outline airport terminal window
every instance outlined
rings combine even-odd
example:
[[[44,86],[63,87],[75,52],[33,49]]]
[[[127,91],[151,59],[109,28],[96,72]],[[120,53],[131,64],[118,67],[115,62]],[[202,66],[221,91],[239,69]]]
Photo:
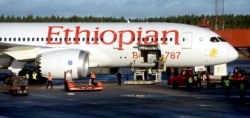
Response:
[[[219,42],[219,40],[215,37],[211,37],[210,41],[213,42]]]

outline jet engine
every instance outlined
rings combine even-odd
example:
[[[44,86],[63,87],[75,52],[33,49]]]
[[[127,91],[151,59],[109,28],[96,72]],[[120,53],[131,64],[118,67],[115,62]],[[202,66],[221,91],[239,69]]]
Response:
[[[36,58],[36,69],[39,69],[42,76],[47,77],[47,76],[50,71],[53,77],[53,78],[60,79],[64,79],[64,72],[68,70],[72,70],[72,77],[75,78],[79,78],[86,77],[88,72],[89,62],[89,57],[88,53],[80,50],[60,50],[58,51],[54,51],[41,54]]]

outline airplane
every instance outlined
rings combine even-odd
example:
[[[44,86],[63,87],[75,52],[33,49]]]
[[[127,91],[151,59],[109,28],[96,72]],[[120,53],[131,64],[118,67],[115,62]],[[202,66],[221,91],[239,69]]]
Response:
[[[47,73],[51,72],[54,78],[63,78],[65,70],[72,70],[72,78],[79,78],[86,77],[90,68],[101,67],[107,67],[111,68],[120,67],[140,67],[155,66],[159,63],[158,59],[162,57],[164,58],[164,64],[168,67],[188,67],[212,65],[227,63],[237,59],[238,53],[227,41],[214,32],[206,28],[191,25],[175,23],[0,23],[0,57],[1,59],[0,64],[1,68],[7,68],[13,72],[18,73],[28,61],[35,61],[35,68],[38,69],[41,74],[46,77]]]

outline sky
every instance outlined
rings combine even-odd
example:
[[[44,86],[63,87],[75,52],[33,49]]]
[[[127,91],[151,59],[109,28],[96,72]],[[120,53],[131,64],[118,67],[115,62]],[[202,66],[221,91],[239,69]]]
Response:
[[[34,16],[49,16],[54,15],[64,17],[70,17],[74,15],[83,17],[84,16],[109,17],[120,17],[122,16],[126,18],[135,18],[158,17],[178,16],[183,15],[215,15],[215,0],[0,0],[0,15],[9,16],[26,16],[31,14]],[[224,10],[224,14],[228,14],[243,15],[250,14],[250,0],[224,0]],[[220,3],[218,11],[218,14],[222,14],[223,2],[218,2]]]

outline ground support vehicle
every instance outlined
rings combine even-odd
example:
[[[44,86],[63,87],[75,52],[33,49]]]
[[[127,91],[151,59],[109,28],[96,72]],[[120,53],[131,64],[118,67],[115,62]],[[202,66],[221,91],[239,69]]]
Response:
[[[64,81],[65,91],[99,91],[103,90],[103,84],[100,82],[95,82],[94,85],[92,85],[88,83],[89,84],[83,83],[75,83],[72,77],[70,75],[72,74],[69,74],[68,78],[66,73],[68,72],[65,72],[65,77]]]
[[[240,83],[243,82],[246,84],[248,84],[249,79],[247,73],[244,69],[241,69],[237,67],[235,67],[233,71],[233,74],[230,76],[232,76],[230,80],[230,86],[235,87],[239,87]]]
[[[188,77],[192,76],[190,77],[194,77],[193,72],[193,70],[191,69],[182,69],[179,75],[175,76],[174,75],[169,77],[168,80],[167,84],[170,85],[172,85],[173,88],[179,88],[181,86],[187,86],[188,78]],[[193,83],[194,85],[194,80]]]
[[[25,77],[26,76],[14,76],[10,81],[10,89],[9,91],[11,95],[27,95],[29,94],[29,90],[28,81]]]
[[[85,84],[81,83],[76,83],[73,81],[65,80],[64,85],[65,83],[65,90],[68,91],[99,91],[103,90],[103,86],[101,82],[98,82],[94,85]]]

